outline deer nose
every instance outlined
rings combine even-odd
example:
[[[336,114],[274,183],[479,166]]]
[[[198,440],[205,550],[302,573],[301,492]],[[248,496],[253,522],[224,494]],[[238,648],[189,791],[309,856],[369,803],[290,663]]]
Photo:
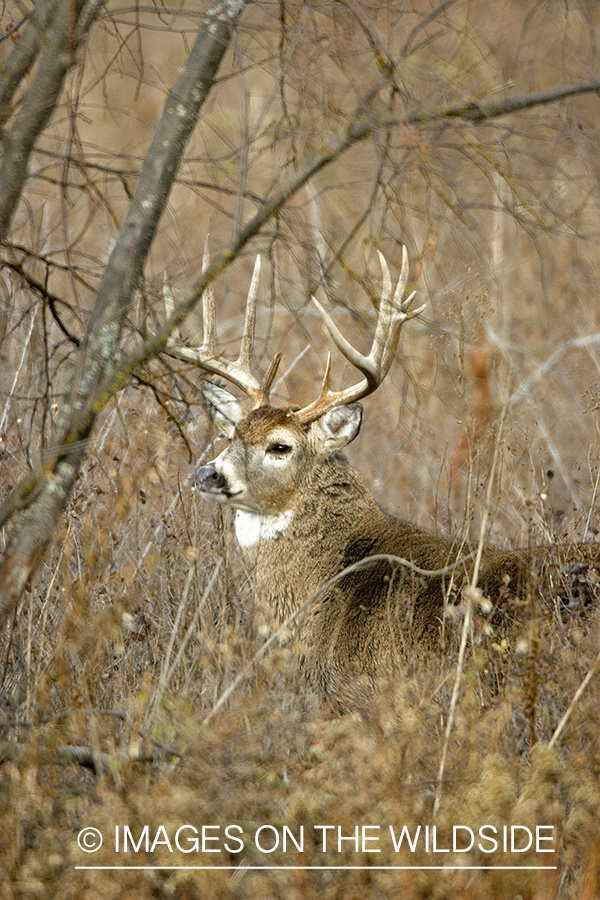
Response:
[[[204,491],[219,490],[225,486],[225,478],[213,466],[207,465],[209,466],[203,466],[198,470],[196,478],[196,484],[200,491]]]

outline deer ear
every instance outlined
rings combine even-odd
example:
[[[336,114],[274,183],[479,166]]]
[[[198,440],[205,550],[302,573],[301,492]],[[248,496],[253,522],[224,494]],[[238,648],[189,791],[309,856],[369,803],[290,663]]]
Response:
[[[331,452],[342,449],[356,437],[360,429],[362,417],[362,406],[358,403],[352,403],[331,409],[322,415],[314,424],[315,433],[326,450]]]
[[[244,416],[241,406],[233,394],[211,382],[203,381],[201,387],[211,420],[215,423],[225,437],[231,439],[236,425]]]

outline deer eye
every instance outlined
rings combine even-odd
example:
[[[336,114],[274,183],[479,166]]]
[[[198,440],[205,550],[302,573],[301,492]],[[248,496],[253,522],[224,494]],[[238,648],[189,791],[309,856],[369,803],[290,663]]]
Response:
[[[266,453],[278,456],[284,456],[292,450],[291,446],[283,443],[276,442],[272,442],[267,446]]]

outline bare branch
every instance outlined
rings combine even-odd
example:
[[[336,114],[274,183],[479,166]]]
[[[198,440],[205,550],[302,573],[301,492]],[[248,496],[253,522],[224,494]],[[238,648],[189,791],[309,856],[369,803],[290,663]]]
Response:
[[[8,57],[3,63],[0,73],[0,126],[4,125],[11,112],[11,102],[16,90],[32,67],[40,51],[41,39],[45,31],[50,25],[57,7],[57,0],[45,0],[36,4],[14,48]]]
[[[569,97],[591,93],[596,93],[600,95],[600,79],[571,85],[560,86],[531,94],[525,94],[507,98],[487,104],[473,103],[434,110],[426,110],[413,113],[406,118],[405,124],[420,124],[437,121],[441,119],[462,119],[469,122],[480,122],[493,119],[527,109],[550,104]]]
[[[50,119],[61,92],[66,74],[76,60],[75,52],[85,38],[95,17],[86,6],[86,27],[77,27],[72,31],[64,24],[69,21],[70,0],[57,0],[56,6],[50,9],[40,22],[36,20],[31,22],[31,39],[28,45],[29,52],[16,62],[11,73],[7,77],[0,99],[4,105],[9,101],[16,87],[31,66],[40,46],[40,28],[51,19],[50,27],[44,28],[44,40],[35,74],[10,130],[4,134],[4,149],[0,171],[0,243],[5,240],[27,176],[29,158],[36,140]],[[101,7],[97,4],[93,11],[96,17]]]

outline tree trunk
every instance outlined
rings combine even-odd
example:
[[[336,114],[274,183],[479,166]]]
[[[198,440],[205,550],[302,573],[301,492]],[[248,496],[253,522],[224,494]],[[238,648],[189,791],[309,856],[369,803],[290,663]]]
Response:
[[[87,336],[80,349],[73,379],[58,420],[52,443],[52,460],[45,475],[29,499],[28,506],[18,514],[8,541],[0,568],[0,625],[5,621],[43,555],[68,500],[85,455],[94,419],[73,439],[69,432],[73,420],[115,368],[126,313],[139,280],[186,145],[230,41],[233,29],[246,4],[246,0],[214,0],[204,16],[196,42],[176,84],[170,93],[141,173],[135,193],[111,256],[88,325]],[[8,208],[3,215],[7,225],[12,214]],[[45,110],[45,118],[38,131],[49,118],[51,110]],[[54,100],[48,99],[53,107],[59,94],[55,91]],[[16,206],[11,195],[12,210]]]

